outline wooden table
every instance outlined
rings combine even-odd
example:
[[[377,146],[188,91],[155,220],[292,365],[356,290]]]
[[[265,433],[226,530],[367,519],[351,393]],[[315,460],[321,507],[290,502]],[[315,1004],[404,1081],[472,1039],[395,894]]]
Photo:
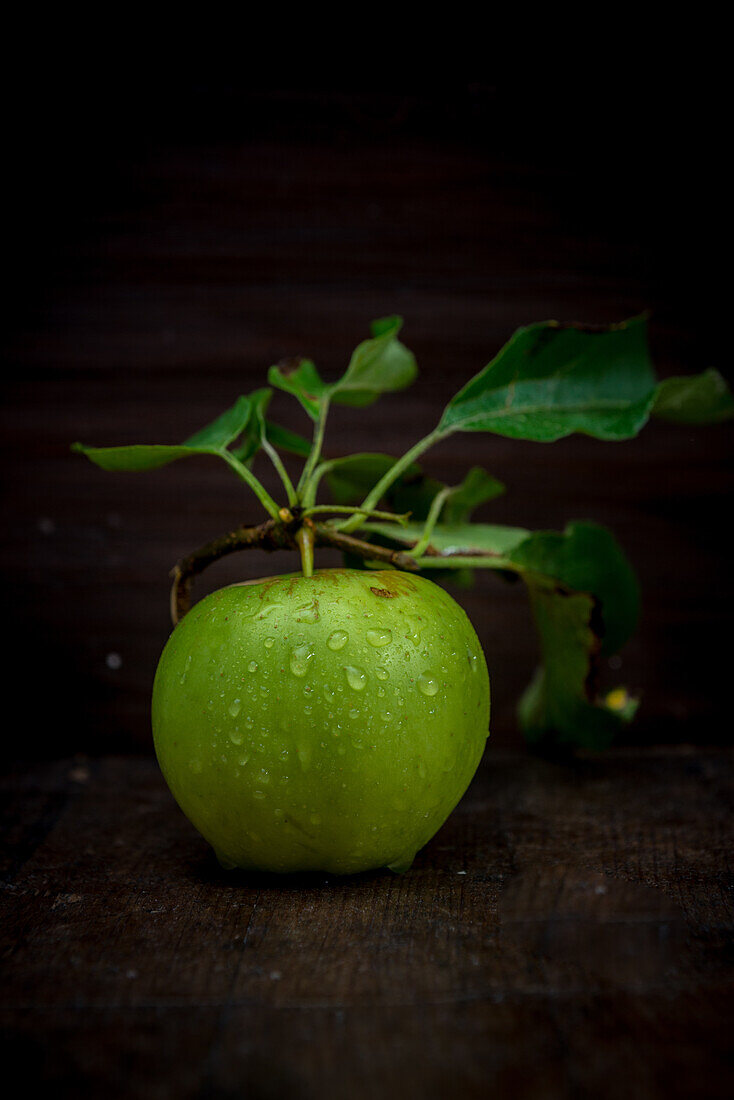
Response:
[[[732,1034],[732,752],[683,749],[614,752],[564,763],[491,750],[464,801],[406,876],[377,873],[341,880],[327,875],[283,879],[222,873],[171,800],[154,762],[146,758],[73,759],[18,768],[3,783],[2,991],[3,1071],[6,1080],[17,1062],[24,1082],[43,1081],[58,1095],[105,1097],[508,1097],[731,1097],[734,1075],[726,1060]]]

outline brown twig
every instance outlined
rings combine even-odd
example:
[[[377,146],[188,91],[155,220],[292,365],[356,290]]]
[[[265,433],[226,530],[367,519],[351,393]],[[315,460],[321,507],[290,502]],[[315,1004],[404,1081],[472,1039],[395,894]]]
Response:
[[[401,569],[411,570],[416,568],[416,564],[413,558],[405,552],[382,547],[353,537],[333,529],[324,524],[315,524],[316,538],[316,545],[336,548],[346,552],[353,553],[366,560],[377,560]]]
[[[189,610],[192,583],[196,576],[216,561],[234,552],[249,549],[262,549],[268,551],[298,548],[297,534],[300,523],[295,517],[291,522],[266,521],[256,526],[243,526],[208,543],[180,560],[171,572],[173,580],[170,605],[173,624],[177,624]],[[315,546],[336,548],[359,556],[366,560],[377,560],[401,569],[416,569],[415,563],[409,554],[381,547],[334,530],[325,524],[313,524]]]
[[[230,554],[241,550],[259,548],[267,551],[296,548],[295,538],[289,527],[272,519],[255,526],[243,526],[216,539],[194,551],[179,561],[171,572],[173,583],[171,594],[171,617],[175,626],[189,609],[191,587],[194,577],[216,561]]]

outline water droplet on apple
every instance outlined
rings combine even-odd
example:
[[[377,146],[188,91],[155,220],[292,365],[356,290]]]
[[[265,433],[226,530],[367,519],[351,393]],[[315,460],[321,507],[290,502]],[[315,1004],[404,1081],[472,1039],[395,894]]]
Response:
[[[230,739],[234,745],[241,745],[244,739],[243,734],[239,730],[235,730],[230,733]]]
[[[266,649],[271,649],[274,644],[276,640],[272,637],[267,637],[264,641],[264,645]]]
[[[259,615],[257,617],[261,619],[270,616],[281,607],[281,603],[273,603],[271,604],[267,604],[263,606]]]
[[[367,676],[364,670],[360,668],[352,666],[346,666],[345,671],[347,681],[352,690],[359,691],[363,690],[367,682]]]
[[[296,622],[316,623],[320,617],[318,607],[318,602],[315,598],[311,603],[302,606],[296,609]]]
[[[369,644],[376,648],[380,648],[386,646],[392,642],[392,632],[388,629],[371,629],[366,632],[366,639]]]
[[[333,651],[339,651],[348,643],[348,634],[342,630],[335,630],[329,637],[327,641],[327,647]]]
[[[234,718],[236,718],[240,712],[241,706],[241,700],[237,698],[233,700],[228,709],[230,715]]]
[[[309,662],[313,659],[314,651],[306,644],[297,645],[291,652],[290,659],[290,668],[292,673],[298,677],[303,677],[307,674]]]
[[[191,665],[192,660],[192,656],[190,654],[186,660],[183,673],[182,674],[179,681],[182,686],[185,683],[189,669]]]
[[[258,669],[258,663],[252,659],[248,666],[248,671],[251,673],[255,673]]]
[[[309,746],[300,746],[297,751],[299,760],[303,770],[309,770],[311,759],[311,750]]]
[[[438,692],[440,686],[439,681],[435,675],[429,670],[425,670],[418,679],[418,688],[423,694],[429,697],[435,696]]]
[[[378,667],[375,669],[375,673],[378,679],[383,681],[388,679],[388,674],[387,670],[382,667]]]

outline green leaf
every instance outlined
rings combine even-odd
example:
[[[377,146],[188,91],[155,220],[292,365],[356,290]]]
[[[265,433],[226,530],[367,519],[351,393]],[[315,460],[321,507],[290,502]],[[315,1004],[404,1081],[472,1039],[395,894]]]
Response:
[[[659,383],[652,411],[656,417],[673,422],[693,425],[722,422],[734,416],[734,399],[727,383],[720,373],[714,369],[709,369],[698,375],[674,377]]]
[[[84,455],[103,470],[117,472],[121,471],[136,472],[154,469],[168,464],[180,458],[189,457],[193,455],[210,454],[219,455],[219,451],[213,448],[200,447],[155,445],[137,445],[99,448],[86,446],[80,443],[72,444],[73,451]]]
[[[312,442],[304,437],[271,421],[266,420],[266,435],[271,444],[279,449],[306,459],[311,452]]]
[[[251,398],[240,396],[232,407],[222,414],[211,423],[186,440],[183,445],[188,447],[221,450],[225,448],[239,436],[244,429],[251,415]]]
[[[265,422],[264,415],[272,396],[272,390],[268,388],[262,388],[250,394],[250,414],[243,433],[243,437],[239,447],[232,450],[232,454],[241,461],[247,464],[251,463],[261,446],[265,428]]]
[[[180,445],[138,445],[97,448],[75,443],[71,450],[85,455],[98,466],[107,471],[119,471],[138,472],[161,467],[181,458],[204,454],[221,455],[229,443],[241,433],[250,418],[251,406],[249,397],[240,396],[231,408]]]
[[[594,600],[586,594],[563,591],[546,579],[526,578],[531,605],[541,643],[542,665],[521,700],[518,709],[520,722],[527,739],[534,743],[552,743],[599,749],[609,746],[632,709],[617,709],[592,701],[590,689],[598,641],[592,627]]]
[[[400,390],[411,384],[417,372],[414,356],[396,339],[403,321],[396,316],[372,322],[372,337],[358,345],[342,378],[332,384],[324,382],[312,361],[303,358],[290,371],[280,366],[271,367],[268,376],[270,384],[295,396],[312,419],[317,422],[324,400],[344,405],[365,406],[375,401],[381,393]]]
[[[293,369],[288,370],[279,365],[273,366],[269,369],[268,378],[270,385],[289,393],[296,397],[313,421],[318,420],[323,398],[329,393],[330,388],[321,378],[313,362],[307,359],[300,359]]]
[[[512,551],[526,540],[530,533],[526,529],[497,525],[475,524],[463,524],[454,526],[436,525],[431,538],[431,546],[448,557],[459,556],[485,555],[507,559],[512,558]],[[420,539],[424,526],[419,523],[411,523],[397,528],[390,524],[369,522],[362,525],[363,530],[389,537],[402,544],[414,544]]]
[[[365,406],[374,402],[381,393],[399,391],[409,386],[416,378],[417,370],[414,355],[396,338],[403,324],[400,317],[389,317],[371,323],[372,337],[358,345],[342,378],[331,387],[331,398],[335,403],[354,406]]]
[[[507,554],[508,558],[525,573],[548,578],[574,591],[589,594],[597,600],[601,617],[601,652],[606,655],[616,652],[634,631],[639,615],[640,600],[638,583],[634,571],[618,543],[606,528],[589,522],[574,522],[567,525],[563,533],[548,531],[534,533]]]
[[[633,437],[646,422],[655,394],[655,379],[647,351],[645,320],[638,318],[600,331],[586,331],[577,327],[564,327],[552,322],[532,325],[518,330],[495,358],[450,401],[439,424],[437,432],[447,434],[454,431],[489,431],[506,436],[548,442],[577,431],[610,441]]]
[[[456,525],[466,523],[475,509],[481,504],[496,498],[505,492],[505,485],[479,467],[473,467],[467,474],[461,484],[455,487],[447,498],[441,513],[441,521],[447,525]]]

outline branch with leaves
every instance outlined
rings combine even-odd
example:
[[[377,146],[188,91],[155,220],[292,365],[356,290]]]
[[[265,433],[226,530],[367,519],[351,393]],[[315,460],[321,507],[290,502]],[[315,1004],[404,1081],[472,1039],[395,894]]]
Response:
[[[529,741],[596,748],[609,744],[620,725],[632,718],[637,704],[621,687],[600,697],[597,686],[598,658],[616,653],[634,631],[639,613],[639,590],[633,569],[611,533],[596,524],[574,521],[561,533],[476,523],[472,513],[504,492],[502,483],[477,466],[455,487],[426,476],[416,461],[432,446],[457,432],[484,432],[546,444],[577,432],[610,442],[634,438],[652,416],[682,424],[719,423],[734,417],[734,399],[723,377],[715,370],[658,382],[649,358],[644,317],[598,330],[550,322],[521,327],[490,362],[451,399],[434,429],[399,457],[370,453],[325,459],[323,451],[328,416],[333,405],[370,406],[381,394],[403,390],[418,374],[413,354],[398,340],[402,320],[394,316],[373,323],[371,337],[357,346],[341,379],[325,383],[312,360],[304,359],[270,368],[269,387],[241,397],[221,416],[180,445],[73,446],[105,471],[146,471],[189,456],[212,455],[221,458],[255,495],[270,518],[257,525],[241,527],[182,559],[175,567],[171,606],[174,623],[187,611],[193,577],[222,556],[242,549],[299,549],[304,575],[312,575],[314,551],[321,547],[340,548],[350,566],[415,570],[441,583],[471,584],[475,569],[493,569],[504,579],[520,579],[526,586],[540,642],[541,664],[519,704],[520,722]],[[267,418],[274,388],[295,396],[313,423],[312,442]],[[259,453],[268,458],[283,485],[284,501],[278,504],[251,470]],[[280,452],[305,460],[295,487]],[[327,484],[332,501],[319,502],[319,491]]]

